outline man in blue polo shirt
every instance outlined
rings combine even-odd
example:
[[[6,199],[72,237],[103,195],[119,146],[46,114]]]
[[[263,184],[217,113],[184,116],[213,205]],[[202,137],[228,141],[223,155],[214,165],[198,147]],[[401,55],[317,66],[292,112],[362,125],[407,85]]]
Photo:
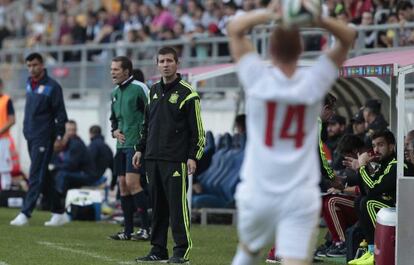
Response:
[[[24,122],[23,132],[28,144],[28,149],[31,162],[29,177],[29,188],[21,211],[16,218],[11,221],[9,225],[20,226],[27,224],[36,205],[37,200],[40,194],[49,162],[53,151],[53,146],[62,146],[62,138],[65,132],[65,124],[67,120],[67,116],[61,87],[56,81],[49,77],[43,63],[43,57],[38,53],[31,53],[26,58],[26,64],[30,75],[26,85],[26,98]]]

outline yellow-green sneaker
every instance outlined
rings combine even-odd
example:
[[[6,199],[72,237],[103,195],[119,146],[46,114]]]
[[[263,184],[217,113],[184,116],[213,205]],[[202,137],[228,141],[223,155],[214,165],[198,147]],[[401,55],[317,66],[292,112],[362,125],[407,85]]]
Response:
[[[374,256],[372,253],[371,256],[366,259],[360,261],[355,265],[374,265]]]
[[[368,250],[366,253],[359,258],[357,259],[352,260],[348,262],[348,265],[359,265],[362,261],[367,259],[371,257],[373,257],[373,253],[372,255]]]

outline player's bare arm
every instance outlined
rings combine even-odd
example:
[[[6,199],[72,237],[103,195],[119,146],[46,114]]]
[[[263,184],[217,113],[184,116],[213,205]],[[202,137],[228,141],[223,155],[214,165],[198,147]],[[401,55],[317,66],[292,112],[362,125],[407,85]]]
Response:
[[[344,23],[338,20],[328,17],[322,17],[316,21],[316,25],[327,30],[334,35],[336,39],[335,46],[327,52],[328,55],[339,68],[344,63],[347,58],[347,54],[353,43],[355,39],[357,34],[355,30]]]
[[[227,29],[230,45],[230,51],[233,57],[236,62],[244,55],[251,52],[255,50],[254,46],[247,36],[248,31],[252,29],[254,26],[262,24],[269,23],[270,21],[279,20],[281,16],[278,11],[279,1],[277,0],[273,0],[266,9],[256,11],[247,13],[234,18],[228,23]]]

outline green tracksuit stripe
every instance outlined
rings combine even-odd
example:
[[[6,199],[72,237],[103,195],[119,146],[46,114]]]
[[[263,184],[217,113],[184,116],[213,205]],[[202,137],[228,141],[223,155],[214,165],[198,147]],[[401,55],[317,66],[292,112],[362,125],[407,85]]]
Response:
[[[200,102],[199,100],[195,100],[195,107],[197,122],[197,128],[199,136],[199,140],[197,144],[198,148],[198,150],[196,154],[196,158],[198,161],[202,157],[204,149],[203,147],[205,142],[205,138],[204,131],[201,118],[201,111]]]
[[[383,203],[379,201],[373,200],[368,200],[367,203],[367,210],[370,217],[372,223],[375,228],[376,226],[377,211],[376,209],[386,208],[390,208],[390,206]]]
[[[188,246],[186,251],[184,255],[184,259],[189,259],[189,255],[190,251],[192,248],[192,241],[190,235],[190,230],[189,213],[187,200],[186,183],[187,174],[186,170],[186,165],[185,163],[181,163],[182,171],[181,176],[182,174],[182,207],[183,217],[186,235],[188,243]]]
[[[381,183],[384,177],[385,176],[389,173],[393,165],[397,163],[396,159],[393,159],[393,160],[389,162],[382,175],[380,175],[377,180],[373,181],[366,171],[365,165],[360,168],[360,173],[362,178],[366,185],[370,188],[372,188],[377,185]]]
[[[320,118],[318,118],[319,134],[319,148],[322,164],[329,178],[333,180],[335,177],[335,175],[326,158],[326,155],[323,149],[323,143],[321,139],[322,122]]]
[[[198,97],[199,97],[197,93],[195,92],[193,92],[187,96],[180,104],[179,109],[181,109],[187,101],[193,98]]]

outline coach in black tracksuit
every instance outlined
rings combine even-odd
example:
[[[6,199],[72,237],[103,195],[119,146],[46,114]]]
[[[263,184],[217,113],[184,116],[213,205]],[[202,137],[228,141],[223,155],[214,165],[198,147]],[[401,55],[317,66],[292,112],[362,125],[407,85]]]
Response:
[[[54,146],[62,145],[62,138],[65,132],[65,125],[67,118],[62,90],[61,86],[53,79],[49,77],[46,70],[43,65],[43,59],[41,55],[37,53],[32,53],[26,57],[26,63],[30,76],[27,81],[26,88],[26,101],[23,128],[23,132],[28,144],[28,149],[31,162],[29,176],[29,188],[21,212],[15,219],[10,222],[11,225],[20,226],[26,224],[31,215],[41,191],[48,165],[50,161]]]
[[[159,261],[168,259],[167,242],[168,225],[170,221],[173,236],[175,243],[173,255],[167,262],[172,263],[186,263],[189,259],[189,252],[192,246],[190,235],[190,219],[186,196],[187,188],[187,174],[193,174],[196,169],[196,161],[200,160],[203,153],[205,138],[200,113],[200,100],[199,96],[188,83],[181,79],[180,75],[176,73],[178,64],[176,51],[169,47],[164,47],[158,52],[157,63],[162,76],[161,81],[153,85],[150,90],[149,102],[147,106],[141,140],[136,146],[136,153],[133,159],[134,166],[138,167],[141,154],[145,152],[146,168],[150,191],[152,198],[153,212],[152,233],[151,238],[152,250],[147,256],[137,258],[137,261]]]

